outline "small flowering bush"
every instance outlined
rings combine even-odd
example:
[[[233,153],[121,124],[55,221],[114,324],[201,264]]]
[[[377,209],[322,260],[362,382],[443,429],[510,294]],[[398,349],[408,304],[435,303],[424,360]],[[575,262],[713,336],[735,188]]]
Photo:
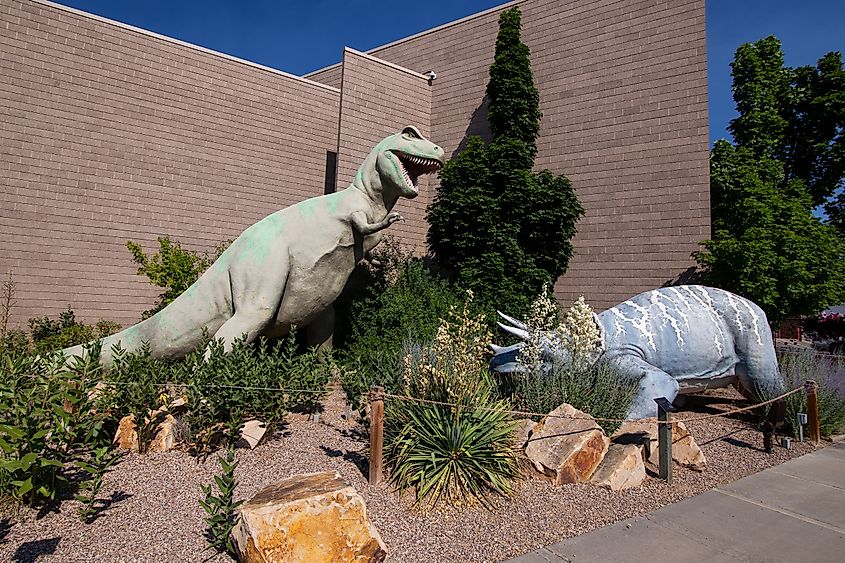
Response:
[[[845,315],[834,313],[824,313],[816,317],[812,317],[808,318],[803,321],[803,327],[810,339],[814,341],[815,345],[820,348],[826,348],[832,351],[845,348]]]
[[[623,418],[636,394],[637,382],[625,378],[610,366],[597,361],[602,353],[601,333],[591,308],[581,296],[558,322],[555,302],[545,287],[543,292],[532,304],[530,317],[526,320],[528,339],[518,358],[523,369],[510,384],[516,404],[523,410],[539,413],[547,413],[565,403],[596,417],[607,418]],[[598,423],[609,432],[615,431],[616,423]]]
[[[418,501],[425,499],[434,504],[442,500],[454,504],[476,499],[486,504],[488,494],[509,495],[512,491],[512,484],[520,472],[513,436],[514,422],[508,411],[509,403],[495,398],[493,383],[487,367],[490,335],[483,317],[471,314],[472,292],[468,296],[462,308],[452,306],[448,318],[440,321],[435,338],[428,344],[405,343],[401,369],[403,390],[407,400],[388,401],[385,422],[385,459],[391,470],[392,481],[401,490],[414,489]],[[414,400],[418,399],[450,404],[433,404]]]

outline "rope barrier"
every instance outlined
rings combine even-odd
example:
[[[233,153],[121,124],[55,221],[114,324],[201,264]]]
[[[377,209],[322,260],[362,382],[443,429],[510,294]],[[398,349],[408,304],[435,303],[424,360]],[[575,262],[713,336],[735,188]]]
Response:
[[[636,419],[625,419],[594,417],[588,416],[584,417],[567,415],[557,415],[515,410],[503,410],[487,407],[466,407],[469,409],[490,412],[502,412],[522,416],[530,416],[565,419],[623,423],[643,423],[666,424],[667,422]],[[681,422],[694,422],[711,418],[724,417],[739,413],[757,409],[780,400],[805,389],[801,386],[769,400],[750,406],[716,414],[685,418],[675,418],[668,422],[674,423]],[[452,407],[459,407],[463,405],[387,393],[381,393],[380,396],[387,399],[391,399]]]
[[[326,390],[304,389],[294,389],[267,387],[257,387],[233,385],[189,384],[167,383],[120,382],[116,381],[103,380],[99,382],[108,385],[125,386],[144,386],[167,387],[192,388],[229,389],[265,391],[292,393],[324,393]]]

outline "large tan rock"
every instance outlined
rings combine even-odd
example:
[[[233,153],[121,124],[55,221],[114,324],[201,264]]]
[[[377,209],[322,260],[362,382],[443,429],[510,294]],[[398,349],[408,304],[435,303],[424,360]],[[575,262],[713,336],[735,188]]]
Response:
[[[387,551],[378,533],[368,520],[365,505],[359,494],[343,480],[336,471],[300,475],[296,475],[264,488],[242,506],[233,534],[240,561],[246,563],[297,562],[309,563],[322,561],[363,563],[384,561]]]
[[[617,444],[611,443],[603,460],[591,478],[591,483],[616,491],[641,486],[646,477],[645,467],[640,446],[633,444]]]
[[[551,478],[556,485],[587,482],[602,460],[608,448],[609,442],[603,431],[589,415],[567,404],[563,404],[552,412],[533,428],[533,433],[525,448],[526,454],[539,472]]]
[[[612,435],[612,442],[617,443],[641,444],[643,448],[643,455],[646,460],[655,465],[659,464],[658,430],[655,417],[639,421],[625,423]],[[706,467],[706,459],[702,451],[686,427],[682,422],[672,422],[672,459],[680,465],[696,471],[703,471]]]

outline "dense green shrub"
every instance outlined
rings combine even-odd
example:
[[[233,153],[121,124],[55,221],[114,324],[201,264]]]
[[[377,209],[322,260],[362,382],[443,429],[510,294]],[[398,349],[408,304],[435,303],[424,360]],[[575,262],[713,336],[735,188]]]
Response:
[[[185,418],[196,445],[202,448],[220,436],[230,442],[241,423],[252,418],[259,419],[271,427],[282,422],[285,413],[292,408],[313,411],[323,395],[335,364],[330,354],[314,351],[298,352],[295,332],[273,343],[263,339],[247,344],[242,338],[234,343],[231,351],[226,355],[221,341],[207,341],[183,359],[172,361],[150,358],[148,346],[134,353],[126,353],[117,346],[112,369],[108,375],[117,398],[115,406],[120,415],[135,415],[136,421],[145,418],[149,412],[181,396],[187,397],[188,412]]]
[[[448,318],[441,322],[434,340],[425,346],[406,342],[402,362],[402,393],[409,399],[388,401],[385,416],[385,460],[391,471],[391,480],[401,490],[414,489],[418,501],[461,503],[473,499],[486,503],[488,494],[509,495],[512,491],[512,483],[520,474],[513,434],[514,421],[507,411],[508,402],[495,399],[487,363],[489,335],[482,316],[472,316],[468,300],[461,311],[453,307]],[[419,402],[415,399],[449,403],[454,406]]]
[[[0,495],[9,496],[26,503],[42,500],[55,500],[69,483],[69,475],[75,473],[72,468],[91,461],[95,450],[110,445],[110,437],[105,430],[109,420],[107,406],[111,401],[107,390],[95,387],[101,376],[99,364],[90,358],[99,356],[95,345],[87,359],[73,358],[66,368],[64,360],[60,355],[34,356],[8,354],[0,360],[0,410],[3,414],[0,424]],[[90,466],[89,478],[97,479],[97,468]]]
[[[785,389],[790,390],[801,386],[805,381],[814,380],[818,383],[818,401],[820,428],[821,435],[826,437],[841,432],[845,426],[845,358],[818,354],[812,350],[790,350],[779,355],[779,366]],[[785,423],[788,429],[797,435],[795,427],[797,413],[807,413],[806,396],[804,392],[793,394],[786,398],[787,408]]]
[[[100,319],[95,325],[87,325],[76,320],[74,312],[69,305],[66,311],[61,312],[58,319],[52,319],[46,316],[31,318],[28,321],[32,346],[36,353],[45,353],[96,340],[115,333],[119,331],[121,327],[115,322]]]
[[[381,266],[363,271],[362,288],[346,299],[339,307],[341,337],[338,343],[347,372],[342,382],[345,393],[357,408],[357,401],[372,385],[377,384],[393,391],[399,390],[400,357],[403,342],[409,338],[419,341],[427,341],[433,338],[441,319],[446,317],[451,307],[463,303],[466,294],[448,282],[437,277],[425,267],[424,262],[405,253],[395,242],[388,240],[384,246],[373,253]]]
[[[638,382],[622,375],[610,365],[601,362],[586,368],[576,368],[570,362],[557,357],[552,363],[551,371],[545,372],[541,369],[514,376],[515,395],[514,400],[519,410],[540,413],[548,413],[564,403],[568,404],[597,418],[609,418],[624,419],[636,395],[638,388]],[[609,436],[618,428],[619,423],[597,421]]]
[[[221,243],[216,247],[213,255],[184,249],[178,241],[172,240],[167,236],[158,237],[159,252],[148,256],[143,250],[140,244],[128,240],[126,246],[132,254],[133,262],[139,265],[137,273],[145,276],[149,279],[149,283],[165,290],[159,296],[159,302],[151,309],[144,312],[141,317],[146,319],[165,307],[195,282],[223,253],[232,241]]]

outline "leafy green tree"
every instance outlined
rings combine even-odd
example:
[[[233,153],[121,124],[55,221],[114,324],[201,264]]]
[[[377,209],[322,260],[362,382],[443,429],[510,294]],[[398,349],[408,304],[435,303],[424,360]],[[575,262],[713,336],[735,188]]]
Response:
[[[493,139],[488,146],[478,137],[470,137],[464,150],[443,167],[440,176],[440,186],[427,214],[429,224],[428,245],[438,264],[456,277],[460,285],[474,290],[482,304],[503,306],[517,315],[524,312],[535,295],[565,272],[573,251],[570,239],[574,236],[576,220],[584,213],[567,177],[547,171],[533,172],[540,124],[539,93],[533,82],[529,48],[520,40],[521,14],[517,7],[501,13],[494,62],[491,66],[487,94],[489,103],[488,120]]]
[[[197,280],[223,253],[232,241],[219,244],[215,249],[215,253],[213,257],[206,253],[200,253],[182,248],[179,242],[171,239],[167,236],[158,237],[159,249],[158,253],[147,256],[139,244],[128,240],[126,244],[133,257],[133,262],[139,265],[137,273],[148,277],[149,283],[164,289],[159,298],[159,302],[151,309],[143,312],[142,318],[146,319],[161,310],[174,300]]]
[[[712,240],[702,242],[706,250],[693,254],[705,269],[704,282],[745,296],[760,304],[774,326],[786,317],[816,313],[825,307],[845,300],[845,243],[836,228],[813,213],[819,205],[833,202],[834,193],[842,179],[841,132],[822,124],[824,99],[835,99],[836,66],[841,70],[841,56],[829,53],[817,67],[785,68],[780,44],[773,36],[738,48],[732,67],[734,97],[739,115],[729,126],[735,145],[723,139],[715,143],[711,155]]]

